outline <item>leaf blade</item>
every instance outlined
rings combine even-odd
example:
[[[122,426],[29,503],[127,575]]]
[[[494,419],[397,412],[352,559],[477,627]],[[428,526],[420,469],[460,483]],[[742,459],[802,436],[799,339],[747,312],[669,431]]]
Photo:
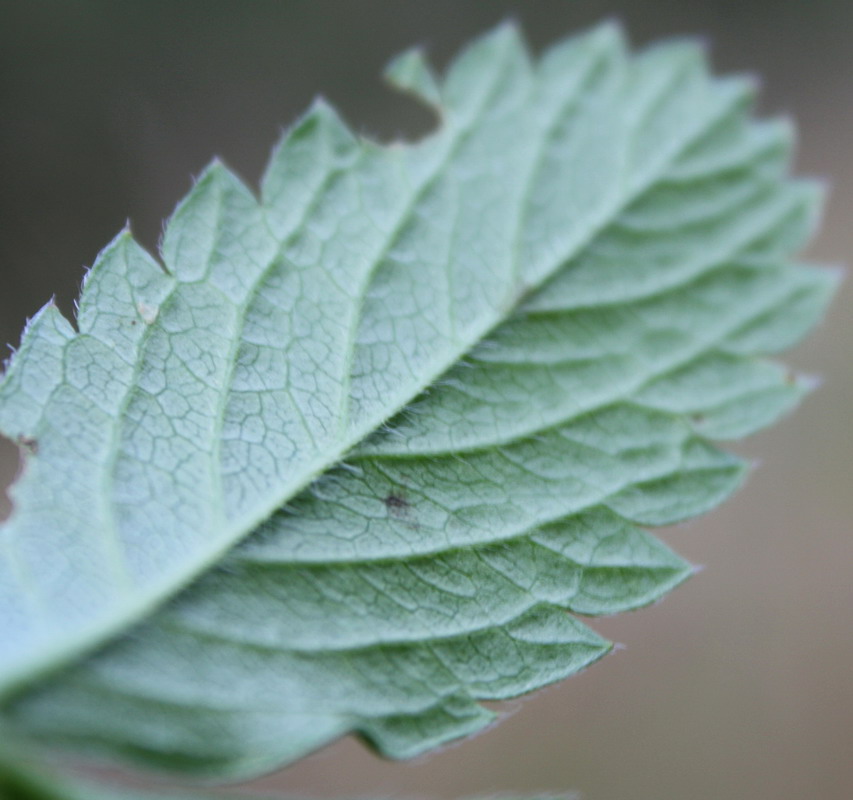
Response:
[[[8,554],[27,538],[62,555],[36,588],[34,602],[78,606],[79,620],[49,613],[46,633],[27,625],[26,593],[10,590],[21,552],[0,563],[0,603],[18,636],[5,639],[7,693],[65,660],[78,665],[7,704],[5,714],[22,733],[42,741],[107,750],[178,769],[251,773],[296,757],[349,730],[357,730],[388,754],[404,757],[481,728],[493,718],[478,702],[522,693],[575,672],[605,654],[610,646],[562,610],[595,616],[649,603],[690,575],[690,567],[636,526],[669,524],[712,508],[739,484],[744,467],[705,439],[747,434],[789,409],[805,388],[759,357],[810,328],[831,293],[832,278],[786,263],[814,224],[815,189],[785,179],[790,135],[784,126],[748,122],[749,83],[709,79],[699,50],[679,41],[630,58],[612,26],[555,46],[534,64],[513,28],[505,26],[468,48],[440,85],[431,85],[421,61],[398,62],[398,82],[442,106],[440,130],[414,146],[385,148],[355,139],[327,106],[319,102],[287,135],[266,173],[260,202],[219,163],[205,173],[169,222],[163,244],[164,271],[124,236],[103,254],[82,291],[79,334],[50,307],[35,321],[0,385],[0,426],[40,446],[14,496],[19,510],[5,529]],[[51,415],[85,421],[92,450],[47,544],[35,506],[51,466],[56,497],[67,497],[67,461],[45,458],[60,446],[80,450],[80,442],[47,425]],[[87,662],[80,655],[144,618],[146,623]],[[111,486],[106,510],[101,497],[85,498],[90,484]],[[180,588],[193,589],[152,614]],[[85,545],[75,557],[68,530]],[[32,572],[44,553],[22,561]],[[258,690],[276,698],[259,705]]]

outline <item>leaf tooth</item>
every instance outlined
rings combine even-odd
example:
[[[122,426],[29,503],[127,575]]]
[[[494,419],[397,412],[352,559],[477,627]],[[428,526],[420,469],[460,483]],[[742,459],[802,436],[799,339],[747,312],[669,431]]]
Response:
[[[520,79],[530,78],[532,67],[526,45],[516,24],[510,20],[497,26],[491,31],[471,42],[450,64],[442,88],[442,94],[447,108],[462,120],[466,120],[478,111],[493,92],[496,81],[500,81],[505,89]]]
[[[801,339],[822,317],[842,278],[842,271],[830,267],[818,268],[813,266],[788,268],[785,272],[791,285],[785,296],[757,316],[745,321],[743,325],[731,333],[720,346],[724,351],[746,355],[755,355],[775,353],[786,349]]]
[[[623,25],[618,20],[612,19],[601,23],[588,31],[568,38],[548,47],[543,53],[539,62],[539,70],[544,79],[552,75],[554,80],[564,81],[572,80],[579,63],[584,64],[588,59],[603,67],[624,66],[628,56],[628,49]]]
[[[689,59],[683,58],[672,65],[681,69],[671,69],[668,75],[669,85],[673,91],[669,96],[659,80],[650,81],[650,86],[634,98],[630,118],[634,135],[631,148],[634,165],[630,194],[635,198],[653,189],[671,167],[706,141],[710,131],[744,117],[753,102],[754,94],[752,84],[735,76],[708,83],[701,78],[699,68]],[[632,78],[635,82],[640,76],[632,71]]]
[[[667,132],[678,131],[678,122],[706,109],[705,100],[713,85],[708,79],[704,53],[691,42],[677,40],[653,46],[638,55],[626,75],[619,103],[619,112],[623,117],[630,136],[626,143],[629,166],[639,176],[668,157],[667,150],[673,145],[678,146],[678,137],[667,136]]]
[[[786,117],[749,123],[745,120],[725,121],[703,142],[692,151],[687,153],[673,165],[665,176],[665,180],[671,183],[692,183],[714,177],[722,177],[751,166],[756,162],[766,163],[775,167],[779,176],[789,164],[794,135],[792,124]]]
[[[709,405],[693,413],[690,418],[694,428],[701,435],[718,441],[733,440],[753,433],[760,429],[769,425],[793,409],[809,390],[808,380],[795,379],[753,391],[744,391],[734,398],[713,406]]]
[[[653,480],[636,483],[608,500],[607,505],[618,514],[632,520],[641,525],[659,526],[672,524],[702,514],[720,503],[734,492],[742,483],[748,471],[748,465],[742,459],[724,453],[696,440],[692,448],[686,449],[682,463],[668,475]]]
[[[564,559],[569,559],[581,565],[578,583],[570,593],[552,579],[554,597],[542,597],[575,613],[591,616],[608,615],[638,608],[654,602],[692,575],[692,567],[657,538],[613,513],[609,508],[601,507],[544,526],[530,535],[531,544]],[[524,560],[517,558],[507,560],[515,569],[523,568]],[[554,574],[547,570],[542,583]]]
[[[447,743],[452,740],[472,735],[485,729],[497,719],[497,714],[486,709],[468,697],[456,695],[443,699],[431,708],[415,714],[402,714],[366,719],[359,724],[357,732],[367,743],[388,758],[405,760]]]
[[[279,239],[285,240],[303,220],[307,211],[324,185],[328,183],[332,176],[352,166],[362,146],[331,105],[323,97],[318,97],[307,112],[286,132],[275,149],[261,182],[263,203],[266,210],[268,222]]]
[[[164,263],[181,282],[190,283],[201,281],[209,275],[212,267],[219,255],[218,250],[223,243],[221,239],[223,227],[236,224],[244,216],[250,219],[259,213],[258,204],[249,189],[219,160],[214,159],[198,178],[189,194],[180,202],[166,225],[161,248]]]
[[[471,696],[480,700],[501,700],[524,694],[577,673],[604,656],[611,650],[612,644],[584,624],[553,605],[543,603],[535,606],[492,634],[487,631],[473,637],[469,648],[454,647],[452,642],[439,644],[436,648],[445,664],[466,678],[466,689]]]
[[[429,650],[464,689],[460,694],[461,709],[454,693],[443,698],[436,708],[416,714],[387,716],[364,725],[361,732],[390,757],[410,757],[458,736],[456,725],[447,720],[448,708],[452,718],[462,716],[464,720],[475,708],[466,697],[482,701],[505,699],[529,692],[578,672],[604,656],[613,646],[584,625],[551,606],[543,604],[534,607],[501,629],[490,630],[454,641],[438,643]],[[441,717],[435,735],[428,735],[436,712]],[[487,725],[495,716],[480,717],[479,727]],[[507,663],[513,665],[512,671],[506,668]]]
[[[805,246],[813,234],[819,220],[826,194],[826,184],[820,180],[808,179],[792,180],[780,184],[777,193],[777,203],[779,210],[777,218],[760,230],[756,230],[751,242],[743,251],[746,256],[763,259],[783,258]]]
[[[440,112],[442,104],[441,92],[436,77],[424,54],[423,48],[416,47],[408,50],[395,57],[385,68],[384,77],[391,85],[404,92],[409,93]]]
[[[146,329],[156,318],[159,307],[174,286],[174,281],[152,257],[149,253],[134,240],[129,230],[125,229],[100,253],[91,269],[87,272],[81,295],[77,318],[80,333],[93,336],[110,347],[127,363],[133,363],[139,343]]]
[[[56,388],[63,381],[63,360],[65,346],[77,336],[73,327],[51,300],[36,313],[27,323],[23,333],[20,346],[8,361],[0,381],[0,431],[13,439],[36,436],[36,428],[41,420],[43,408]]]

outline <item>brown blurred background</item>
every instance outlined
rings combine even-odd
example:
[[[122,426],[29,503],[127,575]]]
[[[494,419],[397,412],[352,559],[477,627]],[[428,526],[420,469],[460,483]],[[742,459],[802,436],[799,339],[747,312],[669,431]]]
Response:
[[[389,57],[413,43],[424,43],[439,66],[467,39],[510,15],[521,22],[534,49],[605,16],[622,19],[635,45],[672,34],[696,34],[708,41],[717,71],[750,71],[763,77],[761,112],[793,114],[801,131],[798,172],[827,177],[833,189],[824,229],[809,255],[823,262],[846,263],[853,253],[853,3],[837,0],[722,0],[603,2],[592,0],[347,0],[331,1],[101,0],[0,0],[0,341],[16,344],[24,321],[54,294],[69,314],[84,268],[129,218],[139,240],[153,249],[164,219],[208,160],[217,154],[254,186],[279,132],[322,91],[357,130],[381,138],[418,135],[430,126],[429,114],[383,88],[377,76]],[[763,462],[739,497],[708,517],[663,534],[683,555],[709,567],[659,606],[593,624],[600,632],[628,646],[582,675],[511,706],[513,714],[494,730],[413,764],[380,761],[354,740],[344,741],[259,784],[295,795],[433,797],[575,789],[587,800],[803,800],[849,800],[853,795],[853,535],[853,452],[852,287],[847,282],[824,325],[788,359],[797,367],[824,377],[824,386],[790,419],[738,448]],[[12,479],[16,464],[15,448],[0,440],[0,486]]]

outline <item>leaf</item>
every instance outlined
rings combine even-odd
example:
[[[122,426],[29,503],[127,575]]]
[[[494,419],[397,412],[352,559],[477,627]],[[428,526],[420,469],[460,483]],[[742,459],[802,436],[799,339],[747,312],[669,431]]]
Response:
[[[285,136],[264,177],[260,202],[219,162],[206,171],[166,225],[159,264],[124,232],[103,251],[84,282],[75,328],[50,304],[30,323],[0,387],[0,429],[22,445],[26,460],[0,554],[0,688],[4,736],[206,773],[247,776],[292,760],[351,730],[389,756],[407,757],[481,729],[495,718],[479,701],[516,696],[572,674],[604,655],[611,645],[568,614],[610,614],[650,603],[689,576],[692,568],[638,526],[670,524],[713,508],[740,483],[745,464],[709,442],[748,434],[789,410],[809,385],[763,356],[792,344],[817,320],[836,282],[832,273],[788,263],[813,227],[818,190],[786,177],[791,135],[785,123],[749,121],[752,85],[743,79],[710,79],[698,47],[678,40],[629,57],[615,27],[607,25],[556,45],[532,63],[514,27],[505,25],[471,45],[438,81],[416,50],[394,61],[390,77],[440,110],[440,128],[419,143],[380,145],[354,137],[327,105],[319,103]]]

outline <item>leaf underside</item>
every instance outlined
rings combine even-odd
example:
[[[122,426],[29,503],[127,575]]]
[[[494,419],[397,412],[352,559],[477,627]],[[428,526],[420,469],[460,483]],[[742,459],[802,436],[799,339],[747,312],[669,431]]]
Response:
[[[666,525],[710,510],[739,485],[745,465],[709,442],[750,434],[792,407],[808,384],[764,356],[792,344],[816,322],[833,288],[832,272],[789,263],[813,227],[819,190],[787,178],[791,134],[785,123],[750,120],[751,83],[710,77],[698,46],[678,40],[629,56],[617,29],[608,25],[557,44],[532,63],[514,27],[505,25],[471,45],[438,81],[416,50],[393,62],[390,78],[440,111],[439,130],[416,144],[380,145],[354,137],[329,107],[319,102],[285,136],[264,176],[260,201],[220,163],[209,167],[167,224],[158,264],[124,232],[102,252],[83,284],[75,328],[50,304],[32,320],[0,386],[0,431],[21,443],[26,465],[13,491],[14,513],[0,532],[0,691],[4,736],[123,757],[167,768],[233,776],[253,774],[286,762],[353,730],[390,757],[410,756],[485,727],[494,717],[479,701],[512,697],[572,674],[604,655],[611,646],[571,615],[612,614],[650,603],[689,576],[692,568],[639,526]]]

